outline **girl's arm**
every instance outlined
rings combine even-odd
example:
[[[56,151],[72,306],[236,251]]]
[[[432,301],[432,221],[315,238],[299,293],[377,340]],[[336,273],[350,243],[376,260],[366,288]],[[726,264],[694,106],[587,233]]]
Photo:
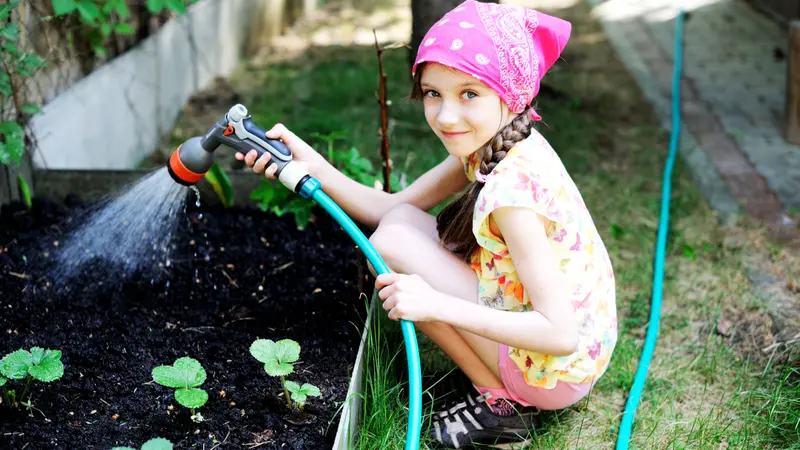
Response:
[[[385,214],[398,204],[405,203],[413,205],[422,210],[428,211],[465,187],[469,182],[459,158],[451,156],[424,174],[408,187],[402,191],[390,194],[359,183],[347,177],[327,161],[305,142],[280,123],[266,133],[268,138],[282,140],[292,152],[295,160],[305,165],[308,171],[322,183],[323,190],[354,220],[374,230]],[[241,154],[237,154],[237,158],[244,161],[258,173],[264,173],[269,157],[268,152],[256,161],[256,152],[251,150],[246,158]],[[276,166],[272,165],[266,172],[267,176],[273,180]]]
[[[424,211],[428,211],[459,191],[469,183],[459,158],[451,155],[443,161],[422,175],[404,190],[391,194],[359,183],[349,178],[325,160],[314,174],[321,183],[326,193],[355,220],[372,229],[376,228],[383,216],[398,204],[410,204]]]
[[[559,269],[559,262],[552,251],[545,232],[545,219],[534,211],[522,208],[503,207],[493,211],[491,215],[504,238],[520,280],[525,287],[535,311],[524,313],[496,310],[443,294],[438,320],[497,342],[522,349],[557,356],[568,355],[577,351],[578,339],[578,329],[569,297],[568,284],[564,274]]]

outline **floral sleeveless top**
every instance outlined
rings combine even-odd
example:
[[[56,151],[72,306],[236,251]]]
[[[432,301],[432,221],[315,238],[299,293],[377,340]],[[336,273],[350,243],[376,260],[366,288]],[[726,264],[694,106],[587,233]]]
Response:
[[[542,135],[533,129],[530,137],[513,148],[489,175],[475,205],[472,230],[480,247],[472,257],[472,266],[479,278],[479,303],[493,308],[511,311],[533,311],[528,294],[518,277],[503,238],[494,234],[489,227],[489,216],[494,209],[505,206],[530,208],[549,220],[547,234],[551,245],[560,262],[560,268],[568,277],[571,295],[568,299],[579,321],[579,349],[569,356],[552,356],[509,347],[509,356],[523,372],[527,383],[536,387],[553,388],[558,381],[580,384],[593,382],[605,372],[617,340],[617,322],[615,298],[615,277],[608,253],[577,188],[558,156]],[[474,182],[477,163],[473,154],[469,159],[462,158],[468,178]]]

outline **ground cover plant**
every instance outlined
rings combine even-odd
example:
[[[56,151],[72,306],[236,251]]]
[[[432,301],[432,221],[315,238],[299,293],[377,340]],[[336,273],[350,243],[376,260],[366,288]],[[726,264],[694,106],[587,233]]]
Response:
[[[345,399],[365,314],[364,294],[369,288],[361,255],[348,236],[322,210],[313,210],[315,219],[301,232],[291,216],[277,217],[254,208],[214,208],[189,202],[178,218],[169,261],[127,277],[97,261],[70,283],[68,296],[43,267],[57,253],[65,230],[92,207],[71,196],[64,206],[35,197],[32,210],[20,203],[3,208],[0,214],[0,320],[2,343],[4,388],[15,388],[18,402],[30,399],[33,408],[0,406],[0,448],[53,449],[168,448],[144,443],[155,438],[167,439],[176,448],[271,448],[320,449],[332,447],[341,404]],[[266,376],[262,364],[257,364],[248,350],[256,339],[290,339],[302,347],[302,359],[292,362],[297,387],[288,384],[293,404],[302,404],[302,417],[286,404],[280,379]],[[25,397],[20,397],[27,377],[33,378]]]

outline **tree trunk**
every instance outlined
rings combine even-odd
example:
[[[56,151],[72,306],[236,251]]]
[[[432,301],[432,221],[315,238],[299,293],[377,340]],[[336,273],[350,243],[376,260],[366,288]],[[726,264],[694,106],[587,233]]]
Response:
[[[409,66],[413,66],[413,63],[416,58],[417,50],[424,36],[431,26],[435,23],[448,12],[463,2],[463,0],[411,0],[412,16],[412,33],[410,41],[409,58]],[[497,1],[485,0],[481,0],[481,2],[488,3],[497,3]]]

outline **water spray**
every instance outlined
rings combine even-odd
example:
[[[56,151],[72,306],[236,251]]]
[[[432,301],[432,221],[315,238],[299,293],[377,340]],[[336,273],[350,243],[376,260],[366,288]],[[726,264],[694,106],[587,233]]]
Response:
[[[260,158],[265,152],[271,155],[269,165],[277,164],[276,176],[282,184],[305,199],[313,200],[323,207],[343,228],[363,252],[378,274],[389,273],[389,268],[368,240],[347,214],[323,191],[321,183],[300,164],[294,161],[290,149],[281,141],[266,138],[266,131],[254,124],[245,106],[237,104],[225,114],[202,136],[192,137],[177,147],[171,156],[167,168],[170,175],[176,183],[186,186],[191,186],[198,182],[212,166],[215,158],[215,151],[222,145],[247,153],[256,149]],[[413,323],[401,319],[408,364],[410,396],[409,401],[409,415],[405,450],[418,450],[421,430],[421,374],[418,344]]]

